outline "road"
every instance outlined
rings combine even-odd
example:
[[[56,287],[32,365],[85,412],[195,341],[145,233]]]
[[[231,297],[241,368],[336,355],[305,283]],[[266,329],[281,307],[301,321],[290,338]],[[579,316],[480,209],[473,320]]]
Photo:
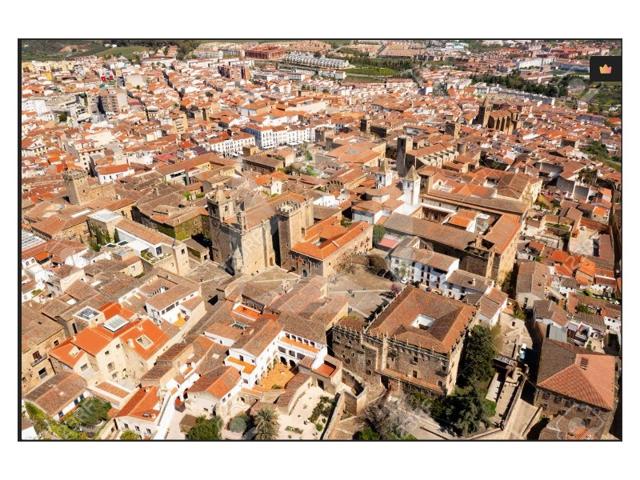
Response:
[[[200,376],[194,371],[189,375],[174,394],[169,397],[168,402],[164,405],[161,411],[161,417],[158,426],[157,434],[154,436],[154,440],[162,440],[166,438],[169,432],[169,428],[176,413],[180,413],[175,408],[175,402],[176,398],[181,397],[186,389],[191,387]]]

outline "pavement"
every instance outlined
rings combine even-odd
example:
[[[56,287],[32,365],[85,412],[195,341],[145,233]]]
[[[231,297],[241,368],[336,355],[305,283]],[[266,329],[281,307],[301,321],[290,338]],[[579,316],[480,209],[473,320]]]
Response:
[[[532,420],[535,416],[540,417],[539,412],[536,416],[538,409],[521,398],[517,400],[517,401],[513,411],[504,431],[504,439],[526,439],[526,434],[525,430],[529,424],[536,424]]]
[[[167,438],[172,439],[183,439],[185,435],[180,432],[179,424],[185,412],[178,412],[175,408],[175,402],[176,398],[181,397],[186,389],[192,386],[200,376],[194,371],[188,376],[175,393],[171,395],[163,407],[156,435],[154,436],[154,440],[159,440]]]
[[[321,397],[328,394],[316,386],[312,386],[297,401],[290,415],[279,415],[279,439],[307,439],[320,440],[322,432],[317,430],[316,425],[308,420],[314,409],[319,402]],[[287,430],[286,427],[296,428],[302,430],[302,433],[298,433]],[[325,427],[328,419],[325,418]]]

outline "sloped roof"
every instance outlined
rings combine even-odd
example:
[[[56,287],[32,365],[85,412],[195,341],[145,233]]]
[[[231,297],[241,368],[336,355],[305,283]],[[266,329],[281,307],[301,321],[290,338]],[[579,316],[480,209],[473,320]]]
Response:
[[[613,410],[615,405],[616,360],[613,356],[597,353],[565,343],[552,340],[545,340],[541,350],[537,382],[537,386],[584,403],[608,410]]]

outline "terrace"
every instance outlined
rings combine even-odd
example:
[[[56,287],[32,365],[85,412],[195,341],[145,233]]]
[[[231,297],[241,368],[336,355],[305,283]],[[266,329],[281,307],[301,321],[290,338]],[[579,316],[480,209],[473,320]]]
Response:
[[[265,392],[274,389],[279,389],[284,388],[295,375],[291,368],[282,363],[276,363],[273,368],[270,369],[260,381],[259,385],[255,385],[254,389],[258,391]]]

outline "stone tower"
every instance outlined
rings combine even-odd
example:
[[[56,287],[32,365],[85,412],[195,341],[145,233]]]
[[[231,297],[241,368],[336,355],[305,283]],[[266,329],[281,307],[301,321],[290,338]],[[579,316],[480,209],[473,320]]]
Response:
[[[475,123],[480,124],[484,127],[487,127],[488,120],[493,107],[492,103],[489,100],[488,96],[485,96],[484,100],[479,109],[478,115],[476,118]]]
[[[370,120],[369,116],[365,116],[361,119],[360,124],[360,131],[364,133],[370,133]]]
[[[278,206],[278,229],[279,247],[280,265],[284,268],[292,268],[289,253],[292,247],[304,240],[307,230],[310,226],[307,211],[307,205],[291,201],[287,201]]]
[[[406,156],[408,151],[413,149],[413,139],[409,136],[399,136],[397,139],[397,145],[396,168],[400,176],[405,176],[407,172]]]
[[[208,200],[210,217],[220,221],[235,215],[235,203],[232,197],[227,195],[221,190],[217,190]]]
[[[454,137],[454,139],[458,139],[460,134],[460,124],[456,122],[447,122],[445,128],[445,133]]]
[[[81,205],[90,200],[89,192],[90,188],[87,179],[87,173],[80,170],[69,170],[63,173],[63,177],[70,203],[77,205]]]

